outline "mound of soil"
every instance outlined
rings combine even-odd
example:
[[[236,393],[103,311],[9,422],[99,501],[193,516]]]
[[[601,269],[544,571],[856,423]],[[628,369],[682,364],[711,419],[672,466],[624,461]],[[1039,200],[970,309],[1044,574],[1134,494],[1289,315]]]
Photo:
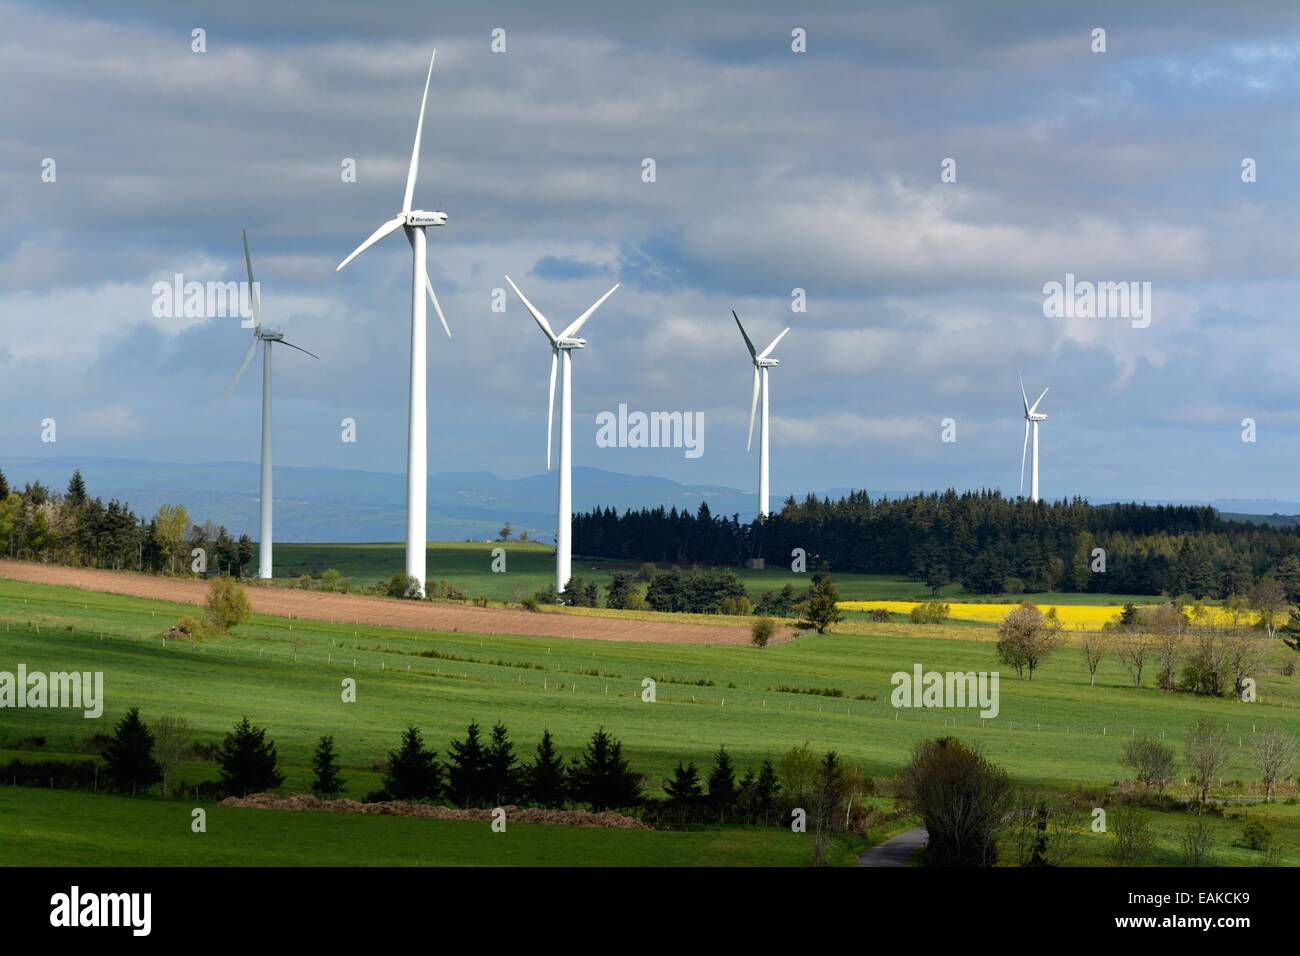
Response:
[[[492,821],[492,809],[463,809],[402,801],[362,803],[349,799],[322,799],[313,795],[295,794],[280,796],[269,793],[259,793],[243,798],[229,797],[221,801],[220,806],[298,811],[318,811],[417,817],[445,820]],[[584,810],[550,810],[538,808],[520,808],[514,805],[505,805],[506,821],[588,827],[630,829],[651,829],[642,821],[614,812],[595,813]]]

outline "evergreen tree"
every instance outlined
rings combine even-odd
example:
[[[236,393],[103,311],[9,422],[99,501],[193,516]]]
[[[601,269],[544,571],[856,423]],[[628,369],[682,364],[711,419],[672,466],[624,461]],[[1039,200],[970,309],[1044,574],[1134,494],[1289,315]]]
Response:
[[[334,749],[334,740],[332,736],[327,735],[321,737],[312,759],[312,767],[314,775],[312,790],[317,796],[328,799],[341,792],[346,781],[339,774],[339,766]]]
[[[462,741],[452,741],[449,747],[447,769],[448,773],[447,796],[453,802],[462,807],[479,806],[491,796],[487,779],[487,752],[482,743],[479,725],[475,721],[468,725],[466,738]]]
[[[246,715],[225,738],[216,756],[222,789],[229,794],[240,796],[275,789],[283,783],[283,776],[278,769],[278,758],[275,744],[266,738],[266,729],[252,726]]]
[[[635,585],[633,575],[625,572],[615,572],[608,590],[606,606],[613,609],[622,609],[627,607],[627,602],[633,593],[639,593]]]
[[[684,766],[679,760],[672,779],[663,781],[664,789],[668,796],[670,805],[680,810],[692,810],[700,804],[703,794],[703,790],[700,784],[698,770],[694,762],[690,762]]]
[[[69,483],[64,503],[74,508],[79,508],[87,500],[87,489],[79,469],[74,471]]]
[[[245,568],[250,562],[253,556],[253,545],[251,539],[246,533],[239,537],[237,548],[238,568],[239,575],[242,576]]]
[[[621,743],[600,728],[593,735],[581,758],[576,760],[571,772],[571,789],[576,801],[589,804],[594,812],[637,806],[641,800],[640,776],[632,771],[622,754]]]
[[[10,492],[10,488],[7,480],[2,470],[0,470],[0,502],[7,498]]]
[[[436,799],[442,791],[442,769],[436,758],[436,752],[425,749],[420,731],[414,726],[409,726],[403,733],[399,749],[389,753],[383,783],[384,791],[394,800]]]
[[[115,726],[114,734],[104,752],[108,780],[113,788],[136,795],[138,791],[162,780],[162,769],[153,758],[154,736],[140,718],[138,708],[132,707]]]
[[[810,585],[808,594],[802,605],[802,616],[820,633],[825,633],[830,626],[842,620],[842,615],[837,606],[840,596],[829,574],[819,575],[819,579]]]
[[[529,801],[538,806],[550,808],[558,808],[563,806],[567,795],[567,783],[562,757],[556,752],[550,730],[544,730],[542,738],[537,747],[534,761],[524,772],[527,785],[527,793]]]
[[[708,778],[708,801],[711,807],[722,818],[734,808],[738,797],[738,793],[733,762],[723,746],[715,755],[715,761]]]
[[[506,727],[499,721],[493,728],[490,743],[485,754],[484,765],[484,791],[490,802],[497,806],[501,806],[511,802],[519,789],[519,771],[517,767],[517,760],[513,753],[513,744],[509,741]]]
[[[780,781],[772,760],[767,757],[761,766],[754,790],[754,807],[756,811],[765,815],[774,808],[776,799],[781,787]]]

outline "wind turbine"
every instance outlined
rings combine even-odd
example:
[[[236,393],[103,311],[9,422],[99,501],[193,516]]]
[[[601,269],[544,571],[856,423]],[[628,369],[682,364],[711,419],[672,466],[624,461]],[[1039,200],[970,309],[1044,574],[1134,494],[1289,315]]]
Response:
[[[427,445],[426,324],[425,293],[429,297],[448,337],[451,333],[427,273],[425,228],[446,225],[447,215],[440,211],[430,212],[411,208],[419,161],[423,121],[430,79],[436,53],[436,48],[431,58],[425,85],[401,211],[382,225],[337,266],[340,271],[362,252],[400,227],[404,229],[413,252],[407,490],[406,573],[419,581],[420,594],[424,593],[426,569]]]
[[[1049,389],[1046,387],[1032,406],[1028,402],[1022,378],[1020,382],[1025,420],[1025,435],[1022,450],[1022,466],[1020,480],[1020,489],[1023,494],[1025,460],[1032,426],[1033,452],[1031,472],[1031,501],[1039,502],[1039,445],[1038,441],[1039,423],[1047,420],[1049,415],[1035,411]]]
[[[251,361],[259,341],[263,344],[262,415],[259,509],[259,562],[258,577],[269,580],[272,576],[272,345],[276,343],[288,346],[316,358],[314,354],[285,340],[283,332],[262,328],[259,290],[254,282],[248,245],[245,230],[243,241],[253,317],[253,338],[231,383],[222,399],[223,405]]]
[[[550,342],[552,352],[548,404],[547,469],[551,469],[551,449],[557,366],[561,367],[561,432],[560,439],[557,516],[556,589],[557,595],[563,592],[571,575],[571,351],[585,347],[586,340],[574,337],[593,313],[620,287],[615,285],[573,322],[557,335],[544,317],[531,303],[507,274],[506,279]]]
[[[758,517],[766,517],[769,513],[769,392],[768,369],[779,365],[779,360],[768,357],[782,338],[791,330],[787,326],[762,352],[758,354],[733,309],[733,315],[743,337],[754,365],[754,372],[751,401],[751,411],[747,452],[751,449],[756,409],[761,389],[762,399],[762,413],[760,431],[759,474],[759,498]]]

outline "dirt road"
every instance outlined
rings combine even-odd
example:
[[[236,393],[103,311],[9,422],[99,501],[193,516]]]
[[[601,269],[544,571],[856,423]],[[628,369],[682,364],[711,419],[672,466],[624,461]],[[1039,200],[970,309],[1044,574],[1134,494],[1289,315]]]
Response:
[[[701,617],[701,623],[624,620],[557,613],[398,600],[365,595],[346,595],[277,587],[247,587],[251,608],[257,614],[427,630],[657,643],[746,645],[750,640],[750,630],[743,622],[721,623],[717,617]],[[200,605],[207,599],[208,583],[198,580],[0,560],[0,578]],[[789,628],[779,628],[771,643],[787,641],[794,632]]]

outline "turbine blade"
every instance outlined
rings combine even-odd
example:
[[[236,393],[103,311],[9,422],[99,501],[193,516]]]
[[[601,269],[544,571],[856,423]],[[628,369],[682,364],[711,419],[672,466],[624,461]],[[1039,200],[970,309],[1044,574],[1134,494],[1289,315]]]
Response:
[[[230,385],[223,396],[219,405],[223,405],[253,358],[259,339],[255,336],[251,342],[247,351]]]
[[[436,54],[436,47],[431,58],[422,99],[420,112],[404,196],[402,212],[410,212],[413,194],[417,177],[423,122],[430,80]]]
[[[755,348],[750,340],[734,310],[733,311],[733,316],[740,330],[752,359],[757,359],[757,354]]]
[[[252,306],[255,333],[260,328],[261,322],[260,297],[254,281],[248,244],[246,230],[242,232],[249,288],[249,293]]]
[[[361,253],[381,239],[394,231],[405,223],[405,216],[399,215],[383,224],[366,240],[336,267],[336,271],[340,271]]]
[[[567,327],[560,333],[560,337],[565,338],[575,335],[580,330],[582,326],[599,307],[605,301],[620,287],[620,284],[616,284],[577,319]]]
[[[1026,418],[1024,441],[1022,448],[1022,466],[1020,476],[1020,490],[1023,495],[1024,473],[1028,441],[1030,428],[1030,422]]]
[[[548,405],[548,430],[547,453],[547,470],[551,470],[552,437],[556,380],[558,360],[558,349],[553,348],[550,378]]]
[[[285,340],[281,339],[279,343],[301,351],[315,359],[319,359],[320,357],[311,352]]]
[[[760,373],[759,368],[755,365],[754,370],[751,401],[751,414],[749,424],[749,436],[747,440],[747,453],[752,448],[752,436],[754,427],[757,403],[760,389]]]
[[[539,312],[519,289],[507,274],[506,279],[549,340],[553,343],[558,339],[544,316]]]
[[[791,330],[788,326],[772,341],[766,349],[757,356],[758,360],[766,359],[785,335]]]
[[[1020,388],[1022,395],[1022,400],[1024,408],[1024,412],[1026,416],[1030,413],[1029,405],[1023,384],[1023,379],[1021,375],[1020,380]]]
[[[427,265],[424,274],[426,290],[434,306],[436,312],[448,337],[452,336],[447,322],[443,313],[427,271]],[[406,234],[413,251],[415,247],[412,230],[407,228]]]
[[[1039,404],[1047,393],[1049,389],[1045,388],[1042,393],[1033,405],[1028,409],[1031,414],[1035,412]]]

